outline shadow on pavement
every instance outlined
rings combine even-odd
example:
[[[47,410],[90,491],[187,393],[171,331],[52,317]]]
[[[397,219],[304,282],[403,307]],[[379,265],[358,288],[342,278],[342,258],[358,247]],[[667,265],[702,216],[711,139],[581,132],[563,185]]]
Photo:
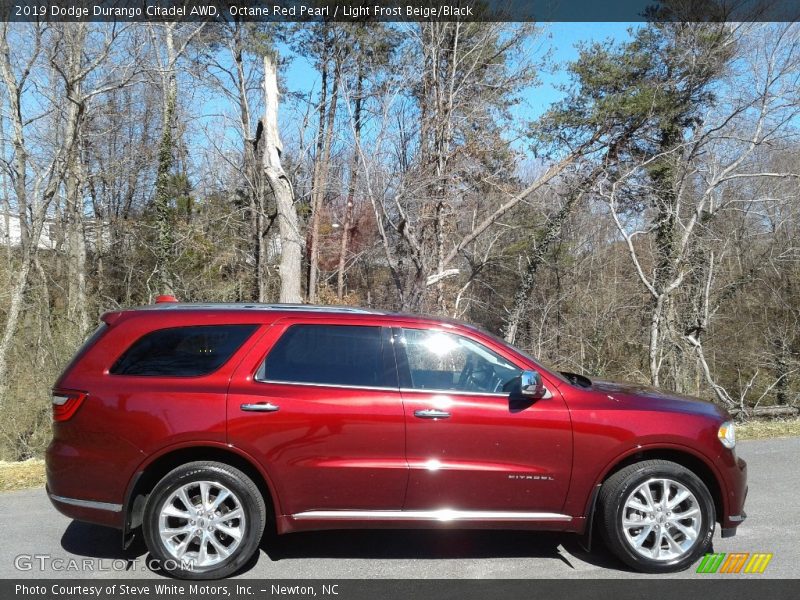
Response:
[[[592,553],[587,553],[581,546],[578,536],[560,533],[495,530],[340,530],[296,533],[281,536],[265,533],[261,546],[270,560],[317,558],[368,559],[420,559],[424,560],[497,558],[512,557],[548,558],[558,560],[574,569],[576,560],[603,568],[630,571],[625,565],[610,554],[601,543],[594,542]]]
[[[629,572],[625,565],[612,556],[602,544],[595,541],[590,554],[581,547],[578,536],[546,532],[470,530],[339,530],[334,531],[306,532],[278,536],[273,532],[265,532],[261,546],[268,560],[331,558],[377,560],[408,559],[429,560],[501,558],[505,557],[554,559],[574,569],[577,561],[603,568]],[[61,547],[70,554],[86,557],[134,561],[148,554],[140,535],[126,550],[121,547],[121,531],[96,525],[74,521],[66,529],[61,539]],[[260,557],[256,556],[246,564],[239,574],[246,573],[255,567]],[[163,571],[152,571],[157,575],[170,576]]]
[[[122,549],[122,534],[119,530],[83,522],[72,521],[63,534],[61,540],[61,545],[64,550],[72,554],[80,556],[116,560],[131,560],[143,556],[146,552],[146,547],[140,537],[135,538],[132,544],[126,549]]]
[[[61,546],[68,553],[82,557],[100,559],[107,559],[113,561],[126,561],[129,569],[147,567],[151,573],[164,577],[173,577],[166,569],[156,568],[158,564],[148,552],[141,533],[137,532],[133,541],[127,549],[122,549],[122,533],[116,529],[78,521],[72,521],[63,534],[61,540]],[[258,553],[236,573],[240,574],[251,570],[258,560]]]

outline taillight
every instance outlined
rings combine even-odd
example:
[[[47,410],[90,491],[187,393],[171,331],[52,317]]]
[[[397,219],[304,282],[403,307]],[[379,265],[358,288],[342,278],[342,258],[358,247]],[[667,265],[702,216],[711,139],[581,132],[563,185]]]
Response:
[[[65,421],[71,418],[82,404],[87,395],[85,392],[71,390],[57,389],[53,391],[52,398],[53,420],[57,422]]]

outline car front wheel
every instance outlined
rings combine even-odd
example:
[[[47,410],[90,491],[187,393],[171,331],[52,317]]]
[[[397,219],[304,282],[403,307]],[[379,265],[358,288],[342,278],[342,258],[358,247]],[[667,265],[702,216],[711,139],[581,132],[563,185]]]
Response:
[[[602,533],[610,549],[624,562],[635,569],[644,572],[659,573],[683,570],[689,566],[709,549],[713,537],[715,522],[714,504],[706,485],[693,473],[679,464],[663,460],[650,460],[633,464],[612,475],[602,486],[599,499]]]
[[[211,462],[193,462],[181,466],[168,473],[154,488],[147,501],[143,525],[145,541],[152,556],[157,559],[165,572],[184,579],[214,579],[228,576],[242,567],[256,553],[264,528],[266,510],[264,500],[258,488],[249,477],[239,470],[223,463]]]

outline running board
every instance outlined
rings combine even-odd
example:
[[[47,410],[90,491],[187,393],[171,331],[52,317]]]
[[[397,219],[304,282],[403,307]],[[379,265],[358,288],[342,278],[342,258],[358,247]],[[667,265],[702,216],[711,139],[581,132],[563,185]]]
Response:
[[[571,521],[572,517],[563,514],[540,512],[494,511],[479,511],[444,509],[436,510],[378,511],[360,510],[326,510],[310,511],[293,514],[292,518],[298,520],[366,520],[409,521],[428,520],[444,522],[457,521]]]

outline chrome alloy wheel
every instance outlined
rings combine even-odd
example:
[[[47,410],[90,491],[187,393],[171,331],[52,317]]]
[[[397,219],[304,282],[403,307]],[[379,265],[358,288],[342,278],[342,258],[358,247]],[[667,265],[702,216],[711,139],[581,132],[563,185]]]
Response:
[[[219,564],[234,553],[244,537],[247,524],[240,500],[230,489],[219,483],[211,481],[195,481],[182,486],[173,492],[162,505],[159,511],[159,534],[166,549],[171,556],[178,561],[190,562],[196,567],[209,567]]]
[[[648,559],[665,562],[680,558],[690,551],[700,534],[702,518],[700,505],[694,494],[684,485],[674,480],[665,478],[651,478],[640,485],[627,497],[621,515],[621,525],[625,539],[635,553]]]

